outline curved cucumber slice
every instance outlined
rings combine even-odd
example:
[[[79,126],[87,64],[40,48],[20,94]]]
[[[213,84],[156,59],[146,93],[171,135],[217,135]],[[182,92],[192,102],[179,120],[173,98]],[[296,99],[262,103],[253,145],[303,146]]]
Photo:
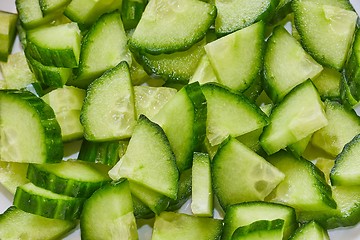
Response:
[[[277,219],[273,220],[262,220],[256,221],[248,225],[244,226],[242,226],[236,229],[233,234],[231,240],[260,240],[266,238],[264,239],[271,240],[278,240],[283,239],[284,224],[284,220],[280,219]]]
[[[169,53],[187,49],[204,37],[207,31],[215,19],[216,13],[216,9],[214,5],[202,1],[190,0],[155,0],[148,3],[138,24],[130,40],[130,46],[142,52],[147,52],[152,54]]]
[[[0,239],[37,239],[48,240],[61,239],[66,234],[76,227],[76,221],[71,221],[56,219],[52,219],[25,212],[11,205],[4,213],[0,215]]]
[[[23,91],[15,91],[10,90],[6,91],[0,91],[0,131],[1,135],[0,156],[0,161],[17,162],[29,162],[34,163],[57,162],[61,160],[63,156],[63,146],[60,127],[55,118],[54,111],[42,100],[29,92]]]
[[[73,197],[90,197],[92,193],[103,185],[111,180],[106,173],[110,169],[100,164],[95,164],[88,162],[70,160],[52,164],[30,164],[27,173],[27,178],[34,184],[38,186],[59,194],[61,194]]]
[[[13,204],[20,209],[26,212],[39,215],[44,217],[51,218],[67,220],[71,220],[78,219],[80,216],[83,203],[85,199],[79,198],[75,198],[63,195],[57,194],[45,189],[35,186],[32,182],[25,184],[18,187],[15,194]]]

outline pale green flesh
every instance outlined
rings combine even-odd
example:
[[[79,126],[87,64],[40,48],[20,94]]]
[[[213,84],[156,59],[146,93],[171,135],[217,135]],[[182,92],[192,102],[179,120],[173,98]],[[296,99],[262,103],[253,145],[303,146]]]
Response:
[[[1,137],[0,158],[1,161],[16,162],[28,162],[41,163],[46,161],[46,151],[44,131],[43,127],[35,109],[33,108],[25,102],[11,99],[11,96],[9,99],[1,98],[0,105],[1,126],[0,133]],[[15,118],[19,121],[14,121]]]

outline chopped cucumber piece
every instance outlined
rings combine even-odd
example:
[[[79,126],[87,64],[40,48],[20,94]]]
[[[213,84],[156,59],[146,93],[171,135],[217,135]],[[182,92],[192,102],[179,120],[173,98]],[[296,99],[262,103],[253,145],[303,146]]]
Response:
[[[242,226],[236,229],[233,234],[231,240],[260,240],[266,238],[264,239],[271,240],[279,240],[283,239],[284,221],[285,220],[279,219],[268,221],[270,220],[262,220],[256,221],[248,225],[244,226]]]
[[[306,223],[297,229],[293,235],[294,236],[291,236],[289,240],[295,240],[310,239],[329,240],[330,240],[328,232],[320,225],[316,222],[315,221],[311,221],[311,222]]]
[[[18,18],[17,14],[10,13],[8,12],[0,11],[0,23],[1,21],[0,28],[0,61],[6,62],[8,58],[8,55],[11,53],[16,35],[16,23]]]
[[[11,162],[0,161],[0,184],[2,185],[13,194],[15,194],[16,190],[17,187],[24,184],[28,183],[29,181],[26,176],[28,165],[27,163],[23,163]]]

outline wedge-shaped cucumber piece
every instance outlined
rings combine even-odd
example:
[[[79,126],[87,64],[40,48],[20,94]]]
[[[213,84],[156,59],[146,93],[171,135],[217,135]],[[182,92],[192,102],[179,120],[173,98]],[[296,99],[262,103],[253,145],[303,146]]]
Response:
[[[352,92],[349,81],[347,80],[345,76],[344,75],[341,79],[340,86],[340,95],[342,103],[342,104],[348,108],[354,108],[354,109],[358,106],[360,102],[360,98],[358,97],[356,92]]]
[[[105,71],[114,67],[122,61],[126,61],[130,66],[132,61],[130,52],[127,46],[127,39],[119,13],[115,12],[113,13],[105,14],[98,19],[92,26],[83,38],[81,44],[81,50],[79,66],[77,70],[76,77],[70,84],[83,88],[86,88],[92,81],[102,75]],[[83,5],[88,5],[87,2],[81,6],[82,9]]]
[[[82,29],[90,27],[100,16],[106,13],[112,12],[121,8],[122,1],[115,0],[99,1],[77,0],[72,0],[65,9],[64,13],[68,18],[74,22],[77,22]]]
[[[351,50],[351,54],[349,59],[345,67],[345,76],[348,83],[351,94],[355,97],[357,101],[360,101],[360,30],[359,28],[356,30],[354,42]]]
[[[313,78],[320,74],[323,69],[323,67],[319,64],[304,50],[299,42],[287,32],[285,28],[281,26],[274,29],[273,33],[267,42],[267,46],[264,58],[264,65],[265,87],[266,92],[271,99],[275,102],[281,101],[287,93],[289,93],[294,87],[310,78]]]
[[[178,180],[179,174],[176,166],[175,157],[171,149],[170,144],[164,132],[161,127],[147,118],[143,115],[141,115],[135,127],[134,132],[128,146],[126,153],[119,161],[109,172],[110,177],[115,180],[123,177],[142,185],[171,198],[176,200],[178,188]]]
[[[96,164],[77,160],[67,160],[59,163],[47,164],[30,164],[27,171],[27,178],[34,184],[40,187],[51,191],[55,193],[61,194],[73,197],[77,197],[86,198],[90,197],[93,192],[111,180],[107,174],[109,168],[100,164]]]
[[[133,211],[133,205],[129,185],[127,180],[119,180],[121,181],[106,185],[99,189],[85,202],[81,216],[80,223],[81,235],[81,239],[87,240],[108,239],[138,240],[137,228]]]
[[[30,162],[34,163],[57,162],[61,160],[63,156],[63,146],[60,127],[55,118],[54,110],[42,100],[31,93],[26,91],[20,91],[4,90],[0,92],[0,131],[1,135],[0,156],[0,161],[17,162]]]
[[[19,89],[24,88],[30,84],[38,81],[35,76],[31,71],[28,65],[24,52],[20,51],[9,55],[7,61],[8,62],[0,62],[0,71],[4,79],[5,84],[4,89]]]
[[[155,215],[153,211],[136,197],[135,195],[130,195],[132,196],[134,212],[134,215],[136,219],[146,219],[153,218]]]
[[[203,142],[205,137],[206,125],[205,121],[206,117],[207,107],[206,100],[198,82],[184,86],[170,101],[169,100],[154,118],[154,121],[162,127],[168,138],[176,158],[177,165],[180,172],[191,167],[193,154],[194,151],[199,151]]]
[[[141,52],[145,52],[153,54],[168,53],[187,49],[204,37],[207,31],[214,21],[216,14],[216,9],[214,5],[202,1],[192,0],[156,0],[148,3],[138,24],[133,34],[130,39],[130,47],[134,48]]]
[[[349,186],[356,185],[360,186],[360,173],[358,157],[360,156],[360,132],[348,143],[344,147],[341,153],[337,156],[335,160],[335,164],[331,171],[330,176],[331,181],[332,185]]]
[[[63,12],[65,8],[71,1],[72,0],[39,0],[39,2],[41,10],[45,16],[46,15],[57,11]]]
[[[66,220],[74,220],[79,218],[81,213],[82,206],[85,199],[81,198],[76,198],[64,195],[54,193],[48,190],[38,187],[31,182],[26,184],[19,186],[16,191],[13,202],[14,206],[26,212],[38,215],[49,218],[59,219]]]
[[[59,123],[61,130],[62,138],[64,142],[78,139],[82,138],[83,134],[83,127],[80,122],[80,113],[86,93],[84,89],[77,88],[72,86],[64,86],[61,88],[57,88],[41,97],[45,102],[51,106],[55,113],[56,118]]]
[[[144,67],[148,74],[162,77],[166,81],[167,81],[185,84],[189,82],[189,80],[194,72],[200,59],[205,53],[204,47],[205,41],[203,40],[199,43],[195,44],[190,48],[184,51],[179,51],[169,54],[165,54],[153,55],[146,53],[141,54],[140,57]]]
[[[250,26],[209,43],[205,47],[207,55],[219,82],[224,85],[234,90],[243,91],[248,88],[251,84],[260,74],[262,64],[265,41],[264,30],[265,26],[264,22],[261,21]]]
[[[288,146],[287,149],[291,151],[296,156],[302,156],[305,151],[311,140],[312,134],[310,134],[310,135]]]
[[[326,240],[330,240],[328,232],[320,225],[316,221],[312,221],[307,223],[306,223],[297,229],[293,235],[288,239],[293,240],[312,239]]]
[[[154,87],[142,85],[140,86],[134,86],[135,101],[135,105],[137,116],[139,116],[142,114],[146,116],[151,120],[169,100],[176,94],[177,90],[173,88],[163,87]]]
[[[240,227],[247,226],[255,222],[265,220],[271,222],[279,219],[283,221],[283,226],[282,235],[280,239],[288,239],[288,238],[298,226],[296,218],[295,210],[291,207],[285,205],[274,203],[259,201],[251,201],[232,205],[228,207],[224,217],[224,226],[221,240],[230,240],[235,231]]]
[[[132,195],[134,196],[147,206],[153,212],[157,215],[161,213],[163,211],[168,208],[171,199],[164,195],[146,187],[142,185],[138,184],[134,182],[130,182],[130,190]]]
[[[217,76],[216,75],[207,55],[208,54],[204,54],[199,61],[195,70],[188,83],[199,82],[201,85],[207,82],[218,82]]]
[[[327,210],[319,211],[314,211],[300,212],[298,215],[298,221],[305,223],[314,220],[321,224],[324,228],[328,229],[332,229],[340,227],[354,226],[359,223],[360,219],[360,186],[336,186],[332,188],[332,195],[337,205],[336,209]]]
[[[81,116],[80,120],[84,128],[84,137],[90,141],[106,141],[129,138],[132,134],[136,121],[133,87],[131,83],[130,75],[128,66],[126,62],[121,62],[115,67],[106,72],[88,87],[81,112]]]
[[[60,25],[40,27],[27,31],[27,49],[28,53],[36,60],[47,66],[51,66],[73,68],[77,67],[79,62],[80,50],[80,44],[81,40],[80,31],[76,23],[69,23]]]
[[[206,135],[211,145],[218,145],[229,136],[236,137],[268,125],[268,117],[253,103],[240,93],[231,90],[219,84],[211,83],[206,83],[201,87],[206,99],[208,108],[206,126]]]
[[[353,109],[348,109],[338,102],[334,101],[327,100],[325,103],[325,113],[328,120],[328,125],[319,130],[314,133],[311,141],[314,146],[318,147],[333,156],[337,156],[343,149],[345,145],[353,139],[356,135],[360,133],[360,118]]]
[[[246,27],[260,20],[267,20],[275,9],[279,2],[279,0],[258,0],[252,1],[240,0],[233,0],[229,1],[225,0],[216,0],[215,5],[217,8],[217,16],[215,22],[215,30],[218,35],[224,35]]]
[[[314,211],[331,210],[336,208],[336,203],[332,197],[332,192],[330,187],[326,182],[324,175],[312,162],[300,157],[299,158],[295,157],[290,153],[283,151],[281,151],[266,158],[268,161],[285,174],[285,178],[274,190],[267,198],[267,200],[284,204],[294,207],[298,212],[307,211]]]
[[[315,60],[324,65],[330,67],[340,70],[343,68],[352,42],[355,30],[357,18],[356,12],[344,9],[340,7],[306,0],[294,0],[292,6],[294,13],[295,26],[301,38],[301,42],[305,49],[313,56]]]
[[[118,140],[102,142],[98,142],[88,141],[85,138],[82,142],[79,152],[78,159],[90,162],[101,163],[113,167],[124,154],[127,148],[129,141],[128,139],[124,140]]]
[[[33,73],[38,81],[47,87],[54,87],[56,88],[63,87],[71,77],[72,75],[72,68],[65,68],[61,67],[49,66],[44,65],[30,56],[25,49],[25,53],[30,68]]]
[[[148,0],[124,0],[122,1],[121,12],[122,19],[124,26],[124,28],[128,30],[128,29],[132,29],[136,27],[142,16],[143,11],[144,11],[147,4]]]
[[[212,162],[212,176],[213,188],[221,206],[225,210],[229,205],[247,201],[264,200],[267,195],[284,179],[285,175],[280,171],[269,163],[263,158],[241,143],[234,138],[228,137],[220,146]]]
[[[47,240],[60,239],[70,232],[70,231],[76,227],[76,221],[71,221],[56,219],[52,219],[25,212],[11,205],[4,213],[0,214],[0,239],[40,239]]]
[[[196,152],[194,153],[192,170],[192,196],[191,209],[193,214],[197,216],[212,217],[213,215],[213,195],[211,175],[211,170],[210,159],[208,155],[209,154]]]
[[[236,229],[233,234],[231,240],[257,240],[264,239],[264,238],[268,240],[282,240],[283,238],[284,220],[282,219],[276,219],[274,220],[262,220],[256,221],[248,225],[244,226],[242,226]]]
[[[0,23],[1,21],[0,30],[0,61],[6,62],[8,58],[8,55],[11,53],[13,46],[16,34],[16,23],[18,18],[17,14],[10,13],[8,12],[0,11]]]
[[[201,239],[212,240],[219,239],[221,234],[222,226],[222,221],[218,219],[197,217],[192,215],[187,215],[182,213],[168,212],[162,212],[160,215],[156,216],[152,235],[152,240],[161,240],[168,239],[179,240],[183,239],[192,240],[197,240]]]
[[[310,80],[307,80],[294,88],[283,100],[282,102],[273,109],[270,118],[270,124],[265,127],[260,139],[260,144],[267,154],[272,154],[304,138],[328,124],[328,122],[323,108],[323,104],[316,89]]]

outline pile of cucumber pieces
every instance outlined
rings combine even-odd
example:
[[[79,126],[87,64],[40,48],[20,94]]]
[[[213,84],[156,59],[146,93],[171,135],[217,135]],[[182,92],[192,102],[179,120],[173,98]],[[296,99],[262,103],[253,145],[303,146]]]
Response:
[[[143,228],[151,226],[151,239],[210,239],[237,240],[252,239],[329,239],[328,229],[357,225],[360,221],[360,118],[355,111],[360,105],[360,41],[359,18],[349,0],[214,0],[119,0],[97,1],[73,0],[16,0],[17,15],[0,11],[0,67],[4,79],[0,81],[0,183],[14,195],[13,205],[0,215],[0,239],[57,239],[69,236],[78,225],[82,239],[142,239]],[[16,34],[18,34],[23,51],[10,55]]]

